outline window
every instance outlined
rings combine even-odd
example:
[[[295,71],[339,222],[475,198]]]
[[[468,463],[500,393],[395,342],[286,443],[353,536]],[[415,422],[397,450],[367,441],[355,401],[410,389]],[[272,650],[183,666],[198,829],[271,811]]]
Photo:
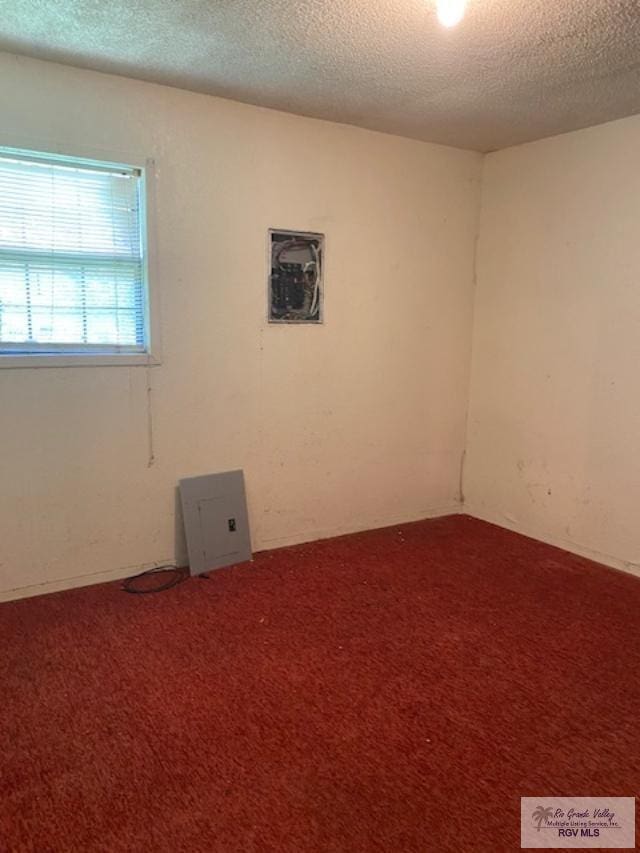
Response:
[[[72,364],[86,355],[91,363],[116,363],[146,356],[149,351],[149,336],[144,191],[144,169],[127,166],[5,148],[0,148],[0,360],[37,359],[40,364],[60,355]]]

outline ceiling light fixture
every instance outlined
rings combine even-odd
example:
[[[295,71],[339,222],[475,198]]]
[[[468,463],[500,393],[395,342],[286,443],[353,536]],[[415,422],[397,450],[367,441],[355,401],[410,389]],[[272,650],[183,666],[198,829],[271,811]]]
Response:
[[[461,21],[464,15],[466,4],[466,0],[437,0],[437,12],[438,18],[441,24],[446,27],[453,27]]]

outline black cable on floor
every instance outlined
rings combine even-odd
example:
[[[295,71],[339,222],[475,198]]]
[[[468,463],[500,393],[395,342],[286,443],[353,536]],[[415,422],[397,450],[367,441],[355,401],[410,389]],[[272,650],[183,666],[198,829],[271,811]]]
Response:
[[[176,586],[188,578],[189,574],[188,569],[183,569],[173,565],[163,565],[148,570],[124,580],[122,586],[122,590],[131,594],[148,594],[162,592],[172,588]],[[136,586],[136,582],[155,574],[171,574],[170,579],[157,586],[150,587],[140,586]]]

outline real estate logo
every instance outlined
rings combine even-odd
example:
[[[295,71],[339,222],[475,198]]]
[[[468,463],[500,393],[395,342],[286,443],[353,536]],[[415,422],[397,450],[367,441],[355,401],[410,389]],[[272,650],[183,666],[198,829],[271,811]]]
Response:
[[[521,849],[539,848],[608,849],[635,849],[635,797],[521,797]]]

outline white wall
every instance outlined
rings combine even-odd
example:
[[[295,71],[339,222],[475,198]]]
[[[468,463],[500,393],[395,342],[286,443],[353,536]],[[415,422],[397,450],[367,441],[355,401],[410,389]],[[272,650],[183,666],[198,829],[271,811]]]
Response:
[[[472,382],[464,487],[467,512],[633,571],[640,563],[640,256],[640,116],[499,152],[485,158],[482,209],[477,265],[478,288],[475,315]]]
[[[246,472],[254,548],[259,549],[453,511],[458,507],[460,462],[464,444],[472,313],[474,248],[479,196],[480,155],[279,113],[187,92],[0,54],[0,131],[3,143],[122,158],[156,158],[158,280],[162,305],[163,365],[153,369],[120,367],[0,370],[0,596],[9,597],[130,574],[141,566],[175,559],[175,486],[180,477],[240,467]],[[326,324],[323,328],[265,326],[266,232],[270,226],[326,232]],[[150,388],[154,463],[150,466],[148,383]]]

